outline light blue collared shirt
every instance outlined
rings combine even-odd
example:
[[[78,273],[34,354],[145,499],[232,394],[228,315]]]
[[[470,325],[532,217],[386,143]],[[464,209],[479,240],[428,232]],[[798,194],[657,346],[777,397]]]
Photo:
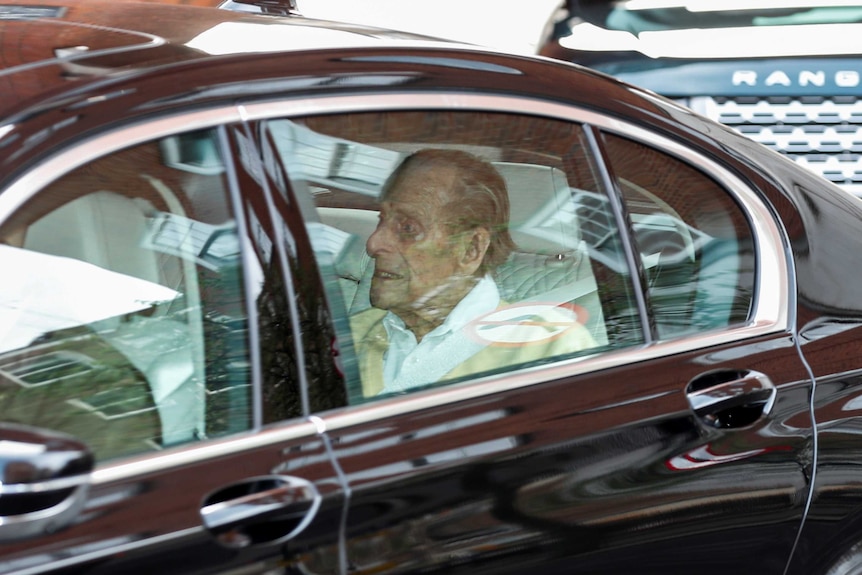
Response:
[[[401,392],[410,388],[438,381],[447,373],[485,347],[482,343],[466,335],[464,327],[477,317],[495,310],[500,304],[499,290],[491,277],[487,274],[474,287],[453,309],[442,324],[431,331],[418,344],[415,336],[398,316],[391,312],[387,313],[382,321],[387,334],[389,345],[384,357],[383,374],[385,384],[381,393]]]

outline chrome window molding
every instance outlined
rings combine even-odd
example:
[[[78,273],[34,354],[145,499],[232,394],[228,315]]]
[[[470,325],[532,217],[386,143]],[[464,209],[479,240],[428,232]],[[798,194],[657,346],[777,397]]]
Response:
[[[327,432],[395,415],[486,396],[513,389],[638,362],[789,330],[793,300],[783,231],[761,199],[736,176],[712,160],[662,136],[611,117],[557,103],[514,96],[430,92],[423,93],[311,97],[245,104],[241,107],[228,106],[174,114],[117,128],[57,153],[14,181],[0,195],[0,224],[40,189],[82,165],[120,149],[169,135],[241,121],[323,114],[428,109],[517,113],[587,124],[645,143],[683,159],[723,183],[747,213],[754,235],[758,265],[752,319],[746,324],[687,337],[556,362],[503,375],[489,376],[472,381],[325,413]],[[307,420],[295,420],[286,425],[274,425],[252,435],[246,434],[195,444],[99,465],[92,475],[93,484],[98,485],[226,456],[241,450],[253,449],[316,435],[315,427]]]
[[[240,432],[232,436],[193,443],[159,452],[141,454],[137,456],[101,464],[91,473],[92,485],[100,485],[129,479],[136,476],[152,474],[208,461],[214,461],[238,452],[282,446],[288,443],[318,436],[318,428],[309,420],[292,420],[286,425],[274,425],[252,432]]]

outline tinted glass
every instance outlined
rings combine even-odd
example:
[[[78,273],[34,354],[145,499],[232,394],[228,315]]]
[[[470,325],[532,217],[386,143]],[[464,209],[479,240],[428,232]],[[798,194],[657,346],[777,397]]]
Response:
[[[37,194],[0,226],[0,265],[7,271],[0,291],[3,332],[0,336],[0,409],[4,420],[67,432],[87,442],[100,459],[163,448],[250,427],[247,335],[238,235],[225,184],[225,170],[212,132],[198,132],[144,144],[103,157],[67,174]]]
[[[351,401],[355,402],[594,353],[640,342],[642,333],[629,287],[631,283],[606,197],[598,188],[595,168],[585,148],[581,127],[570,123],[514,115],[471,112],[394,112],[323,116],[298,120],[272,120],[264,128],[286,166],[296,193],[309,199],[306,217],[314,251],[327,288]]]
[[[614,175],[626,206],[634,233],[634,239],[645,274],[650,306],[658,338],[665,338],[717,328],[746,321],[751,306],[754,283],[754,248],[752,233],[743,212],[725,189],[701,172],[672,156],[641,144],[606,133],[604,140]]]

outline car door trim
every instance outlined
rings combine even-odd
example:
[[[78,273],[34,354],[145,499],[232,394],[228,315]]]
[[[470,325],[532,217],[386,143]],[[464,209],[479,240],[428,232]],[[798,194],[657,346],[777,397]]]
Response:
[[[238,452],[264,448],[298,441],[304,439],[311,439],[319,436],[316,426],[307,420],[297,419],[250,433],[241,433],[223,438],[211,439],[198,443],[193,443],[161,452],[147,453],[114,462],[110,461],[100,465],[91,473],[92,485],[100,485],[125,480],[131,477],[163,472],[168,469],[177,468],[229,456]]]

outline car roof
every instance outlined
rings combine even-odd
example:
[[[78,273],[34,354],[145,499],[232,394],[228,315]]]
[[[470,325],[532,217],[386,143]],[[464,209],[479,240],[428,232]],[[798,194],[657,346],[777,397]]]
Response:
[[[70,86],[81,86],[107,76],[131,75],[144,69],[225,54],[283,51],[390,44],[399,45],[436,43],[433,39],[407,33],[354,25],[306,19],[298,16],[276,17],[185,4],[183,0],[167,0],[160,2],[81,0],[25,0],[0,6],[0,91],[4,96],[0,101],[0,116],[20,102],[30,101],[42,94],[70,90]]]

